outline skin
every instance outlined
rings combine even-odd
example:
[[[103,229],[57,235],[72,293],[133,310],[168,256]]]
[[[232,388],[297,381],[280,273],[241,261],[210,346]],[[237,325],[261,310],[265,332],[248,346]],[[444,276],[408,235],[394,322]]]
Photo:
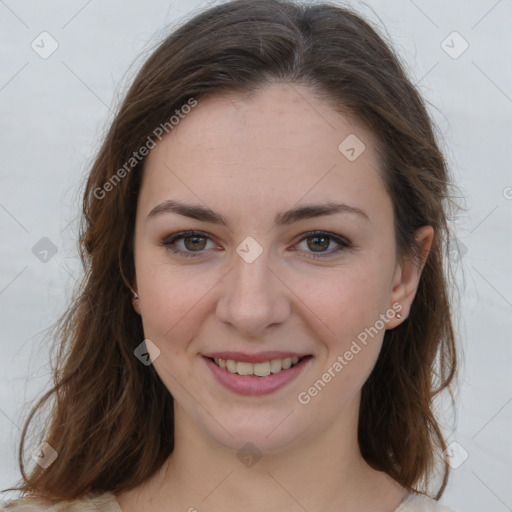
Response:
[[[356,441],[360,391],[378,357],[386,327],[391,330],[406,318],[420,278],[422,264],[397,258],[391,201],[382,181],[373,135],[352,119],[338,113],[303,86],[272,83],[248,97],[233,93],[201,99],[196,107],[149,153],[138,201],[134,243],[136,276],[132,286],[141,297],[133,305],[142,318],[145,334],[161,351],[152,364],[175,400],[175,451],[158,472],[140,486],[116,496],[124,512],[175,510],[225,511],[393,511],[407,494],[404,489],[385,474],[369,467],[362,458]],[[299,376],[283,388],[265,396],[241,396],[220,386],[211,374],[200,354],[223,349],[254,353],[269,350],[296,351],[314,356]],[[348,350],[358,334],[374,324],[394,304],[401,304],[401,319],[393,317],[306,406],[298,402],[298,393],[306,391]],[[274,214],[296,206],[327,201],[342,202],[365,211],[368,217],[346,213],[301,220],[287,226],[274,226]],[[149,211],[168,199],[207,206],[229,221],[230,228],[169,213],[148,218]],[[160,243],[172,234],[191,229],[207,233],[212,240],[199,240],[201,255],[195,258],[176,255]],[[302,239],[301,233],[323,230],[350,240],[352,246],[335,253],[335,240],[315,250],[313,237]],[[337,148],[349,134],[355,134],[367,147],[355,161],[349,161]],[[238,255],[235,248],[250,235],[264,250],[251,264]],[[237,458],[238,450],[250,441],[263,457],[249,468]],[[427,255],[433,239],[433,228],[425,225],[415,235]],[[181,238],[173,247],[193,253],[194,245]],[[326,258],[311,259],[322,250]]]

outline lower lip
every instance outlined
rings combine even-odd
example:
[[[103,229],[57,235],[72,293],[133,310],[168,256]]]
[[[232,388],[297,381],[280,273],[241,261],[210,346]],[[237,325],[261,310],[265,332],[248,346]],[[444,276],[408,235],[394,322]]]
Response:
[[[232,373],[225,369],[218,366],[211,360],[203,356],[204,360],[218,382],[231,391],[243,395],[257,396],[271,393],[285,386],[297,377],[309,363],[312,357],[306,357],[293,367],[265,377],[251,376],[243,376],[236,373]]]

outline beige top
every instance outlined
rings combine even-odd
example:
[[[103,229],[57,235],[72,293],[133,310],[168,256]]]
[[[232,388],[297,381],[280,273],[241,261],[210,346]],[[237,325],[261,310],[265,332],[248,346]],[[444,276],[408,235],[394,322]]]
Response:
[[[0,506],[0,512],[123,512],[114,494],[108,492],[100,494],[90,494],[83,498],[67,502],[63,502],[52,505],[39,499],[21,498]],[[407,498],[396,508],[394,512],[455,512],[426,496],[418,494],[409,494]]]

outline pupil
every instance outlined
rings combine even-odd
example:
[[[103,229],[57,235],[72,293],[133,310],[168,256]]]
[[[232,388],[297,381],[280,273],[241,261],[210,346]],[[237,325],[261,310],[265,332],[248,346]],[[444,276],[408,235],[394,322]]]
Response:
[[[203,248],[199,242],[199,246],[197,245],[197,241],[202,239],[204,242],[204,237],[195,236],[193,237],[189,237],[186,239],[186,244],[188,249],[192,249],[197,248],[201,249]],[[188,243],[187,242],[191,242],[189,241],[193,240],[193,243],[190,244]]]
[[[313,237],[315,238],[311,239],[315,241],[315,243],[314,247],[326,248],[327,248],[328,244],[329,244],[329,239],[326,237]],[[327,246],[326,246],[324,242],[323,247],[321,247],[321,243],[319,246],[316,242],[316,241],[321,240],[327,241]],[[320,252],[318,251],[313,251],[316,252]]]

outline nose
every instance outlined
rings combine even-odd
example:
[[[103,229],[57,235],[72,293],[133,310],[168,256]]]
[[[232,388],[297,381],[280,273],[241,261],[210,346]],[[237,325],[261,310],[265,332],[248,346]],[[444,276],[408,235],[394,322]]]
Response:
[[[269,262],[268,251],[264,250],[252,262],[250,258],[245,258],[236,253],[233,257],[233,267],[222,280],[222,290],[217,304],[216,313],[219,320],[227,324],[241,336],[247,339],[261,339],[271,326],[276,327],[286,321],[290,314],[291,308],[288,289],[279,275],[279,271],[272,268]]]

